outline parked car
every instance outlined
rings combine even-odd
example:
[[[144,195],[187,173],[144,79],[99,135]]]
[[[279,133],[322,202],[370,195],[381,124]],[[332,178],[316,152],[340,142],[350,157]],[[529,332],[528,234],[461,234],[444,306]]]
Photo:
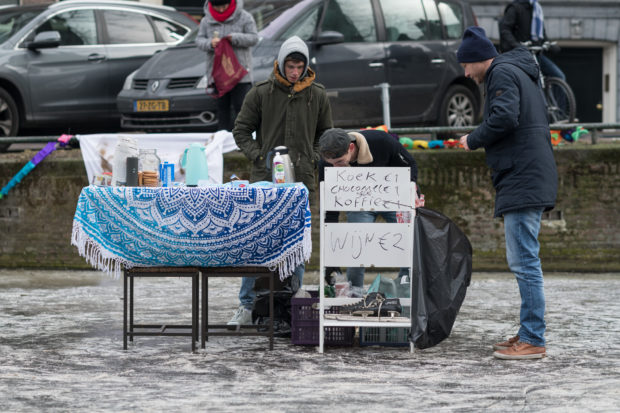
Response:
[[[317,81],[325,85],[331,104],[335,126],[344,127],[361,127],[383,123],[380,83],[390,83],[391,125],[434,124],[456,126],[473,124],[477,121],[482,101],[479,89],[474,82],[466,78],[456,59],[456,53],[464,27],[477,24],[473,11],[465,0],[303,0],[290,7],[259,32],[260,40],[253,50],[253,74],[255,82],[266,79],[273,69],[273,62],[283,41],[293,35],[300,36],[309,45],[311,66],[317,72]],[[205,54],[194,47],[195,32],[187,40],[154,56],[128,78],[117,99],[122,128],[146,130],[209,130],[217,125],[216,102],[204,92],[210,77],[205,72]],[[140,102],[164,102],[158,109],[141,110]]]
[[[24,128],[70,124],[74,132],[77,125],[113,119],[117,122],[116,97],[126,77],[156,52],[182,41],[198,23],[173,8],[126,1],[92,1],[70,0],[51,4],[26,6],[4,7],[0,9],[0,136],[15,136]]]

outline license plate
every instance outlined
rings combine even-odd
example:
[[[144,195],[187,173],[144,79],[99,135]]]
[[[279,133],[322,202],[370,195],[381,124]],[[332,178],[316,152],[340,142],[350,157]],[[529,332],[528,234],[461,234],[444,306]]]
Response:
[[[169,111],[169,102],[166,98],[161,100],[138,100],[134,102],[134,112],[162,112]]]

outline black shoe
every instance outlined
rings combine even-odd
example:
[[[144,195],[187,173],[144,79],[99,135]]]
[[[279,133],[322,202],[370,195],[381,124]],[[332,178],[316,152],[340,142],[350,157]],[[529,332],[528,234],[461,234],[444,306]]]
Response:
[[[327,285],[334,286],[336,283],[337,278],[342,276],[342,274],[340,270],[340,268],[334,267],[326,267],[325,270],[325,282]]]
[[[399,316],[402,312],[402,307],[398,298],[385,298],[381,292],[374,292],[365,296],[358,302],[353,304],[341,306],[340,311],[341,314],[346,314],[374,316]]]

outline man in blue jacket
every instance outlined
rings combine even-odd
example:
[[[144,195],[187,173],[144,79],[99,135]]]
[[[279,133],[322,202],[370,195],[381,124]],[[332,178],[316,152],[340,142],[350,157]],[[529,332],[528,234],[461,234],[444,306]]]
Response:
[[[542,212],[554,208],[557,191],[557,171],[552,149],[545,101],[539,84],[538,71],[533,58],[527,50],[521,46],[499,56],[481,27],[470,27],[465,30],[462,42],[457,52],[457,58],[463,67],[467,76],[480,84],[484,82],[486,94],[483,123],[471,133],[460,138],[460,142],[466,151],[485,148],[486,161],[492,172],[492,182],[496,191],[495,206],[495,217],[503,216],[504,220],[507,259],[510,270],[515,274],[521,295],[520,328],[516,336],[494,346],[494,356],[503,359],[524,359],[541,358],[545,356],[545,301],[543,285],[543,275],[540,261],[538,236]]]

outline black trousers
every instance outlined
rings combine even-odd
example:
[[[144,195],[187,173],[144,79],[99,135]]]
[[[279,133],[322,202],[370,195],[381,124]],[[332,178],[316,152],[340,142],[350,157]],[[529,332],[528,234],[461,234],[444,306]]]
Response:
[[[245,96],[251,88],[251,83],[238,83],[232,90],[220,98],[217,99],[218,119],[218,130],[223,130],[232,131],[235,119],[241,108]]]

